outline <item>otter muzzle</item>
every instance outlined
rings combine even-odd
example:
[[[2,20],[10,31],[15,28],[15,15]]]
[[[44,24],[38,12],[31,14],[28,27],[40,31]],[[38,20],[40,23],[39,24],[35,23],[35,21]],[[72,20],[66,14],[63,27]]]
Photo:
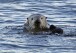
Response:
[[[35,28],[40,28],[40,20],[37,19],[34,24]]]

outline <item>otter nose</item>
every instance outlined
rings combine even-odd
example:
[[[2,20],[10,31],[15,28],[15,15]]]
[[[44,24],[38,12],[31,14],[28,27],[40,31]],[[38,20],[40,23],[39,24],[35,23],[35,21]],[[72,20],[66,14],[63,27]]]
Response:
[[[35,22],[35,24],[40,24],[40,21],[37,19]]]
[[[40,21],[38,20],[36,20],[34,24],[35,28],[40,28]]]

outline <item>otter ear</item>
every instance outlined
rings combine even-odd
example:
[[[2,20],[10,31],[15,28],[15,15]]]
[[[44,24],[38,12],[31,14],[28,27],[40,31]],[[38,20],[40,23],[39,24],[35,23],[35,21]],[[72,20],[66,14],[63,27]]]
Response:
[[[27,17],[27,22],[29,25],[29,21]]]
[[[28,21],[28,18],[27,19]]]

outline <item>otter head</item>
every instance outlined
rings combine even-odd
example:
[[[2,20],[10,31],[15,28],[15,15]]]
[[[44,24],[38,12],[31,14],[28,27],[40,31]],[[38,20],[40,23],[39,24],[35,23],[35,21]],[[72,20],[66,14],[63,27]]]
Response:
[[[40,29],[48,27],[47,26],[47,24],[46,17],[40,14],[34,14],[30,16],[27,18],[27,20],[28,24],[31,29],[40,28]]]

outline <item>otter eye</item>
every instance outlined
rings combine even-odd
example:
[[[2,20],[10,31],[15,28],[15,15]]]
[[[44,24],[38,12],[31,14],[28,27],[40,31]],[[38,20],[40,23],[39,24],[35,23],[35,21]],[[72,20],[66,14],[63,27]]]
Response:
[[[34,18],[30,19],[33,20],[33,19]]]

